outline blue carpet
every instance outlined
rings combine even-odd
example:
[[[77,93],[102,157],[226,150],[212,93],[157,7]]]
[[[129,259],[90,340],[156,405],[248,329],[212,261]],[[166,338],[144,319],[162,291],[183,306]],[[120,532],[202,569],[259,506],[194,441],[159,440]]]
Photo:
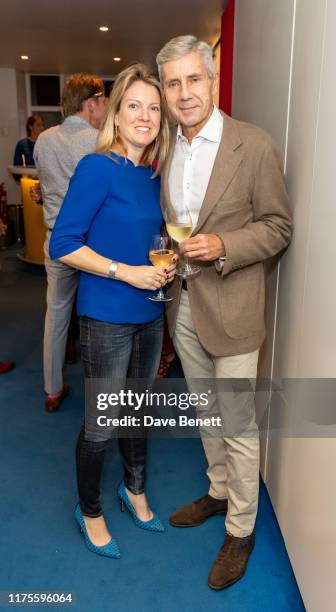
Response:
[[[261,485],[260,504],[256,528],[256,544],[244,579],[229,589],[219,592],[211,591],[207,585],[208,570],[224,538],[223,517],[215,517],[196,529],[179,530],[168,526],[164,534],[149,533],[135,527],[127,513],[120,513],[115,489],[121,476],[121,467],[115,446],[109,450],[104,474],[103,497],[107,520],[121,547],[122,559],[112,560],[98,557],[87,550],[73,518],[76,495],[74,464],[74,447],[83,413],[83,387],[80,365],[68,366],[67,379],[71,386],[71,393],[57,414],[46,414],[43,409],[41,350],[44,312],[45,278],[43,269],[26,266],[15,259],[15,250],[0,253],[0,283],[1,359],[14,359],[18,367],[0,378],[2,460],[0,464],[1,486],[2,532],[0,538],[0,591],[31,592],[74,592],[76,600],[74,609],[81,612],[132,611],[193,612],[201,611],[258,612],[265,610],[275,612],[297,612],[304,608],[273,511],[265,487]],[[180,440],[157,439],[151,441],[149,451],[148,495],[152,506],[166,525],[170,513],[179,506],[202,495],[207,490],[206,465],[200,441],[196,439]],[[29,606],[34,609],[51,609],[45,606]]]

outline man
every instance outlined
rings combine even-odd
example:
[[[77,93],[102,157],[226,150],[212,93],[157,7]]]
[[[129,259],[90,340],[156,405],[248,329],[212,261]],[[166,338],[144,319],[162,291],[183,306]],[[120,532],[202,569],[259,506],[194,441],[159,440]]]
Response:
[[[286,247],[291,236],[291,216],[280,161],[270,137],[256,126],[236,121],[218,110],[212,103],[217,81],[211,47],[192,36],[182,36],[169,41],[157,55],[158,68],[169,108],[178,125],[174,131],[162,182],[162,206],[170,210],[188,206],[193,223],[193,231],[190,238],[179,244],[179,252],[202,267],[199,275],[173,283],[174,299],[168,306],[169,328],[190,389],[197,389],[196,379],[214,379],[220,390],[220,379],[232,380],[232,392],[216,394],[211,409],[222,418],[222,429],[200,428],[202,440],[209,466],[210,489],[208,494],[176,511],[170,518],[171,525],[178,527],[192,527],[200,524],[213,515],[226,514],[226,538],[211,569],[208,584],[212,589],[222,589],[239,580],[244,574],[254,543],[254,527],[257,509],[259,473],[259,436],[255,419],[254,390],[259,350],[265,335],[264,312],[264,261]],[[236,379],[247,381],[249,388]]]
[[[66,81],[62,94],[62,111],[64,120],[61,125],[48,129],[39,136],[34,151],[34,157],[39,176],[43,200],[44,221],[48,230],[44,249],[48,285],[47,292],[47,309],[45,321],[44,346],[44,379],[46,395],[45,407],[48,412],[56,411],[69,391],[69,386],[63,383],[63,367],[68,329],[78,281],[77,271],[57,261],[52,261],[49,257],[49,241],[52,230],[68,187],[69,181],[80,159],[85,155],[94,151],[99,127],[105,112],[106,101],[103,82],[90,74],[74,74]]]

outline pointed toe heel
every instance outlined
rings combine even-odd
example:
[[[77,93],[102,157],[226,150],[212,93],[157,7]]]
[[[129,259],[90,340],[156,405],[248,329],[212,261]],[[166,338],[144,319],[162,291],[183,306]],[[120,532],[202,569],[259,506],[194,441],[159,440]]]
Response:
[[[106,545],[101,546],[97,546],[93,544],[88,535],[81,509],[78,503],[75,509],[75,520],[77,521],[81,534],[83,534],[86,545],[88,549],[92,552],[101,556],[118,559],[122,556],[117,542],[113,537]]]
[[[127,494],[123,480],[119,485],[118,490],[118,496],[120,500],[120,506],[122,513],[126,508],[130,513],[134,523],[140,528],[150,531],[160,533],[164,532],[165,528],[159,518],[154,513],[152,518],[148,521],[143,521],[138,517],[132,504]]]

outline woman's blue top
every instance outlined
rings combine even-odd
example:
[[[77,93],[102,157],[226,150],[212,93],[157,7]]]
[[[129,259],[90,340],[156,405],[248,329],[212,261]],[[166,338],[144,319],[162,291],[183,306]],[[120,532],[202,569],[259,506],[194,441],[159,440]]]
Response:
[[[28,138],[24,138],[17,143],[14,155],[14,165],[22,166],[23,165],[22,155],[24,155],[25,163],[27,165],[35,166],[33,154],[35,143],[35,141],[32,141]]]
[[[150,265],[149,252],[152,236],[160,233],[162,218],[160,206],[160,178],[150,179],[154,171],[152,167],[136,166],[129,160],[112,153],[113,160],[107,155],[92,153],[84,157],[79,163],[69,183],[69,187],[51,235],[49,250],[50,258],[56,259],[71,253],[84,245],[88,246],[102,256],[133,266]],[[153,292],[136,288],[127,283],[102,277],[81,271],[80,276],[77,303],[77,315],[117,324],[128,323],[144,323],[154,320],[163,313],[163,305],[147,299]]]

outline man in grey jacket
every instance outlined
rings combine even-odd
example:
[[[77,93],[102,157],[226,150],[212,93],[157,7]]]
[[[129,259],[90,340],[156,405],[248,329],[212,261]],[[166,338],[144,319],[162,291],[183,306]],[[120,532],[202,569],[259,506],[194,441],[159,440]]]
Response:
[[[44,382],[46,395],[45,406],[47,412],[53,412],[58,409],[63,399],[69,393],[69,386],[63,383],[63,367],[67,337],[73,304],[78,282],[78,272],[62,263],[49,259],[49,241],[52,230],[67,190],[70,179],[78,163],[83,156],[94,151],[99,127],[105,112],[106,101],[103,81],[89,74],[74,74],[66,80],[62,94],[62,111],[64,119],[62,124],[44,131],[37,140],[34,151],[34,157],[39,176],[43,202],[44,221],[48,231],[44,248],[48,286],[47,291],[47,306],[44,336]]]

